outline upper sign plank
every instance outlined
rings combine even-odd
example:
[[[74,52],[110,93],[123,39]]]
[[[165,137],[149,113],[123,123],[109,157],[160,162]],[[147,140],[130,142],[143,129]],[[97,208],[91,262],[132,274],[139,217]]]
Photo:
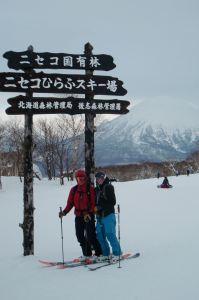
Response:
[[[37,53],[29,51],[19,52],[9,51],[4,53],[3,57],[8,59],[8,67],[17,70],[25,70],[29,68],[38,69],[68,69],[99,70],[108,71],[113,69],[117,66],[113,62],[113,57],[109,55],[104,54],[88,56],[84,54],[75,54],[55,53],[51,53],[47,52]]]

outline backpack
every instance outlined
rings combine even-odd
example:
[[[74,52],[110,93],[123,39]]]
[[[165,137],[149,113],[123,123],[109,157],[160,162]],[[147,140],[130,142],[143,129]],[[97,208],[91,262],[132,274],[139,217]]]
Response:
[[[75,185],[72,189],[72,193],[73,199],[74,201],[74,197],[76,192],[78,188],[78,185]],[[88,198],[89,202],[88,203],[88,209],[90,209],[90,190],[89,192],[87,188],[87,193],[86,191]]]

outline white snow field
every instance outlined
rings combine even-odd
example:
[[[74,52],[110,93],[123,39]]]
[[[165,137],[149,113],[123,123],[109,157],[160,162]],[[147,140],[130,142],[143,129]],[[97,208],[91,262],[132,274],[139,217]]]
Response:
[[[15,177],[2,177],[3,188],[0,192],[0,239],[1,243],[0,252],[0,300],[7,300],[80,300],[97,299],[132,300],[199,300],[199,260],[198,256],[199,250],[199,207],[198,188],[199,174],[189,176],[169,177],[169,181],[173,185],[173,189],[158,189],[157,185],[161,183],[162,179],[152,179],[129,182],[122,182],[114,183],[117,197],[117,202],[121,208],[120,222],[121,226],[121,243],[123,252],[140,252],[141,256],[133,260],[121,262],[122,269],[114,265],[92,272],[83,266],[71,269],[60,270],[55,267],[43,267],[38,261],[39,259],[60,261],[62,259],[60,218],[58,218],[59,206],[65,206],[69,189],[74,183],[66,183],[61,187],[58,181],[49,182],[46,178],[41,181],[35,180],[34,185],[35,229],[35,255],[23,257],[22,232],[18,224],[23,222],[23,184]],[[81,250],[75,236],[73,211],[63,219],[64,243],[64,250],[65,260],[81,256]]]

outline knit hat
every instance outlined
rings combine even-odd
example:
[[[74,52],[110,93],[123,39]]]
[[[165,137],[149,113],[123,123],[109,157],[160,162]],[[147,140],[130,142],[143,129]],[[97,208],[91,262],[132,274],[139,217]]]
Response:
[[[95,175],[96,179],[103,178],[107,177],[105,176],[107,175],[103,172],[97,172]]]
[[[75,172],[75,176],[76,178],[79,177],[83,177],[87,178],[86,172],[83,170],[80,169]]]

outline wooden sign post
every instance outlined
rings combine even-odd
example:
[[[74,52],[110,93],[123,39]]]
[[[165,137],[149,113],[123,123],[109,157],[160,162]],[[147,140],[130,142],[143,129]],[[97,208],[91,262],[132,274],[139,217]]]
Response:
[[[8,66],[16,70],[22,70],[22,72],[6,72],[0,73],[0,92],[21,92],[26,94],[7,99],[11,106],[6,109],[6,113],[10,115],[21,114],[25,114],[24,153],[24,223],[19,225],[23,230],[23,237],[24,255],[34,255],[34,216],[33,193],[33,164],[32,160],[33,142],[32,134],[33,118],[33,114],[54,114],[61,113],[73,115],[76,114],[85,114],[85,168],[88,179],[88,191],[90,191],[90,184],[94,184],[94,173],[95,169],[94,154],[94,119],[97,114],[124,114],[128,113],[127,107],[130,103],[129,101],[113,99],[109,100],[94,99],[94,95],[123,96],[128,92],[123,88],[123,83],[117,77],[93,75],[94,71],[109,71],[116,67],[111,56],[103,54],[94,55],[92,51],[94,47],[88,42],[85,46],[83,54],[52,53],[46,52],[39,53],[33,52],[33,48],[31,45],[27,51],[21,52],[8,51],[3,55],[8,61]],[[34,69],[70,69],[85,70],[85,75],[77,74],[68,74],[36,72]],[[84,98],[76,98],[72,97],[66,98],[38,97],[33,97],[33,93],[59,93],[84,95]]]
[[[94,172],[95,168],[94,157],[94,122],[95,114],[91,113],[87,113],[86,115],[85,113],[85,169],[89,180],[88,185],[88,191],[90,191],[90,183],[91,181],[94,185]],[[85,46],[85,48],[84,52],[86,56],[91,56],[92,54],[93,46],[92,48],[91,44],[87,43]],[[92,101],[94,97],[92,92],[89,93],[88,90],[85,95],[85,99],[91,102],[93,102]],[[90,70],[86,70],[86,76],[92,76],[94,71]]]
[[[33,161],[32,157],[33,153],[33,115],[31,111],[25,114],[24,134],[23,155],[24,164],[23,162],[24,185],[23,201],[24,203],[24,214],[23,223],[19,225],[23,231],[23,242],[24,256],[29,255],[34,255],[34,211],[33,188]],[[26,97],[31,99],[33,94],[30,88],[26,93]],[[33,74],[33,70],[30,68],[25,71],[29,75]],[[34,49],[30,46],[28,50],[31,53]]]

